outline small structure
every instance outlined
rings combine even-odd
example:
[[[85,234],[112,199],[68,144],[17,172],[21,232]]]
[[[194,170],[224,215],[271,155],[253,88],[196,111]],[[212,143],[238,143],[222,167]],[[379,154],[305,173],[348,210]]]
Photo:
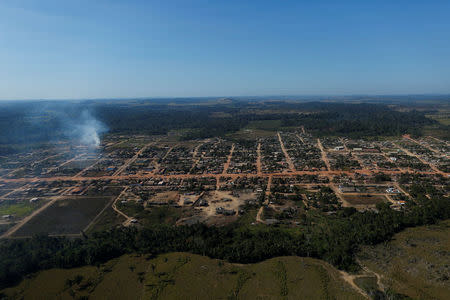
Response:
[[[395,187],[390,187],[386,189],[386,192],[389,193],[399,193],[399,190],[394,188]]]
[[[216,210],[216,214],[220,214],[229,216],[231,215],[235,215],[236,213],[236,211],[231,209],[226,209],[222,207],[217,207]]]

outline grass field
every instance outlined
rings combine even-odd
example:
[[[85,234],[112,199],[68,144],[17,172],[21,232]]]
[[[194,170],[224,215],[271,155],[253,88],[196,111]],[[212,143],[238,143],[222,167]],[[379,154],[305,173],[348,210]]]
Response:
[[[276,135],[277,131],[284,129],[281,126],[281,120],[259,120],[257,121],[252,121],[245,127],[234,133],[228,135],[228,139],[245,140],[254,140],[260,138],[268,137]]]
[[[359,259],[363,265],[367,266],[369,269],[382,275],[383,279],[382,281],[385,287],[391,288],[397,292],[408,296],[414,299],[450,299],[450,219],[439,224],[408,229],[396,235],[392,241],[372,247],[367,247],[363,248],[359,255]]]
[[[59,200],[33,218],[16,232],[14,236],[28,236],[39,233],[58,234],[65,234],[78,233],[87,226],[92,219],[98,214],[111,199],[111,197],[103,197],[74,196]]]
[[[316,259],[295,257],[279,257],[255,264],[245,265],[232,264],[202,256],[184,253],[171,253],[152,258],[147,256],[129,255],[110,261],[98,267],[91,266],[66,270],[54,269],[40,272],[16,286],[2,291],[6,296],[27,299],[78,299],[88,296],[93,299],[254,299],[364,299],[341,278],[339,272],[329,265]]]
[[[0,216],[3,215],[12,215],[16,218],[20,218],[29,214],[38,207],[39,207],[39,203],[31,203],[27,201],[25,202],[8,201],[4,201],[0,203]]]
[[[255,129],[250,129],[246,128],[238,131],[227,136],[229,139],[244,140],[254,140],[260,138],[268,137],[276,135],[276,131],[265,130]]]
[[[449,126],[450,124],[450,111],[442,111],[434,114],[426,115],[428,117],[433,119],[437,121],[443,125]]]
[[[255,121],[251,121],[246,128],[251,129],[255,129],[272,131],[276,131],[280,129],[282,121],[280,120],[259,120]]]
[[[450,107],[447,106],[432,114],[427,114],[426,117],[430,118],[438,122],[441,126],[436,125],[432,125],[426,126],[423,130],[423,134],[426,135],[430,135],[443,139],[449,140],[450,138],[450,131],[448,130],[448,126],[450,126]]]
[[[365,205],[370,206],[374,206],[378,203],[383,202],[387,202],[387,200],[385,196],[379,195],[369,195],[363,194],[361,195],[345,195],[343,196],[345,200],[349,203],[354,206],[363,206]]]

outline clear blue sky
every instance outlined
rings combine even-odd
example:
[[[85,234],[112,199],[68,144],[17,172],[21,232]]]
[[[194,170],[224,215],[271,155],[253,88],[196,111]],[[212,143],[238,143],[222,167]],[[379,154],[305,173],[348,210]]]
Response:
[[[301,1],[225,0],[211,1],[67,0],[0,0],[0,99],[138,97],[324,94],[385,94],[450,93],[450,1],[416,0]]]

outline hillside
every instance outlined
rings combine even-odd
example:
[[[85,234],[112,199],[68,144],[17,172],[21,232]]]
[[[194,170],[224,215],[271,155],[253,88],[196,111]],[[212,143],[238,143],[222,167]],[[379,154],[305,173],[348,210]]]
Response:
[[[255,264],[244,265],[227,263],[223,261],[186,253],[170,253],[153,258],[137,255],[126,255],[108,262],[98,267],[92,266],[70,269],[53,269],[40,272],[24,281],[16,287],[3,290],[4,295],[15,298],[36,299],[77,299],[88,296],[93,299],[259,299],[326,299],[330,297],[338,299],[364,299],[350,285],[343,280],[338,270],[328,264],[316,259],[295,257],[279,257]]]
[[[381,275],[381,283],[386,288],[390,288],[401,294],[406,295],[415,299],[450,299],[450,219],[435,225],[424,226],[408,229],[398,234],[389,242],[371,247],[364,247],[359,254],[359,261],[365,266],[371,270]]]

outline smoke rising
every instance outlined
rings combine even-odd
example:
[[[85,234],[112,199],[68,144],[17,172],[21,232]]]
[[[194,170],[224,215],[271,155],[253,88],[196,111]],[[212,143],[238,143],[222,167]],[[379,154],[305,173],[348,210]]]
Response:
[[[97,148],[100,144],[100,135],[108,130],[105,125],[94,117],[91,112],[87,110],[83,110],[78,118],[70,120],[68,129],[69,129],[67,133],[68,137],[82,145],[91,148]]]
[[[96,109],[95,105],[89,102],[83,101],[79,102],[71,101],[57,101],[53,102],[45,101],[26,101],[28,102],[10,103],[0,103],[0,149],[0,155],[3,152],[8,153],[19,147],[15,145],[28,145],[24,147],[20,146],[23,151],[27,146],[34,147],[43,143],[67,143],[73,146],[77,146],[82,145],[92,150],[97,148],[100,144],[102,134],[108,131],[108,127],[95,115]]]

